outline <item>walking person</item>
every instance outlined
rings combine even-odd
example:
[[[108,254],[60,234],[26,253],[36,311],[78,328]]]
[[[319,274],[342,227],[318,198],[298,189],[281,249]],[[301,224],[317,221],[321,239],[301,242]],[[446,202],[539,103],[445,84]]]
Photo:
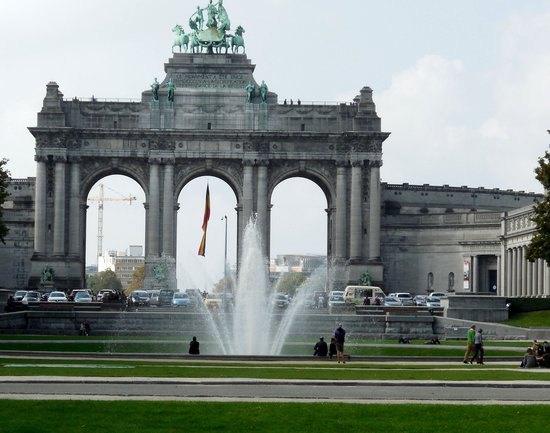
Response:
[[[470,364],[472,364],[475,358],[477,360],[477,364],[484,364],[484,353],[483,342],[482,329],[480,329],[476,332],[474,340],[474,351],[472,357],[470,361]]]
[[[343,328],[341,323],[340,323],[335,331],[334,337],[336,341],[336,347],[337,355],[336,357],[339,364],[341,361],[345,364],[344,352],[344,348],[345,336],[346,332]]]
[[[476,332],[476,325],[474,324],[473,323],[467,332],[467,346],[463,361],[464,364],[468,364],[468,359],[471,353],[473,352],[474,348],[474,344]]]

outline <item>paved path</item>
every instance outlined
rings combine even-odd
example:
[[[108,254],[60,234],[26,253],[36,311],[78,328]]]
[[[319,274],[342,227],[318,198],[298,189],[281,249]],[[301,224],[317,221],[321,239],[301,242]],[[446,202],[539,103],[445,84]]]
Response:
[[[507,382],[456,382],[434,381],[340,381],[221,379],[180,379],[134,378],[44,377],[13,377],[0,377],[0,399],[73,399],[96,400],[181,400],[204,401],[270,401],[332,402],[369,403],[427,403],[478,404],[550,404],[550,383],[533,381]]]

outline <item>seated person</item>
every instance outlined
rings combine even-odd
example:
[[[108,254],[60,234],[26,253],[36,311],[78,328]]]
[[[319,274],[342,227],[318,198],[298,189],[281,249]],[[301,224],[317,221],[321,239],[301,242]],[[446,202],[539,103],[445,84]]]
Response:
[[[326,357],[328,353],[328,346],[326,342],[324,341],[324,337],[320,337],[320,340],[315,344],[314,349],[314,356]]]
[[[535,354],[533,348],[529,347],[520,366],[523,368],[533,368],[538,366],[537,359]]]

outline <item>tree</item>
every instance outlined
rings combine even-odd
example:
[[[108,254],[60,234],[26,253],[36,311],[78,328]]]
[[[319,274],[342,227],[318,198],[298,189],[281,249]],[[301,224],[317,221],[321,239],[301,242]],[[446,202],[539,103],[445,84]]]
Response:
[[[116,275],[112,270],[108,269],[93,275],[87,275],[87,287],[95,293],[97,293],[102,290],[110,289],[119,292],[122,290],[122,284]]]
[[[3,205],[7,198],[9,197],[8,186],[10,178],[10,174],[8,170],[4,168],[8,161],[7,159],[2,159],[0,162],[0,241],[5,245],[5,237],[8,234],[9,230],[5,223],[3,219]]]
[[[132,292],[136,290],[142,290],[144,286],[145,270],[144,265],[139,265],[141,266],[137,267],[132,276],[132,279],[126,290],[126,295],[128,295]]]
[[[283,275],[277,282],[276,287],[277,291],[283,293],[287,293],[291,296],[294,296],[298,288],[307,278],[303,273],[295,272],[291,272]]]
[[[538,259],[543,259],[550,264],[550,152],[546,151],[543,157],[538,159],[538,166],[535,170],[537,180],[541,183],[545,190],[545,194],[543,199],[534,205],[534,215],[531,219],[537,225],[532,239],[527,249],[526,257],[531,263]]]

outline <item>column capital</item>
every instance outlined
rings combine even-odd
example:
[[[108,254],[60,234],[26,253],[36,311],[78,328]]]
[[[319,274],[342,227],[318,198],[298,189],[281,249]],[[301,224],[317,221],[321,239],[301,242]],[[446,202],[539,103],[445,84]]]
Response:
[[[66,156],[58,155],[54,155],[53,158],[54,162],[59,163],[66,163],[68,158]]]
[[[344,168],[348,167],[349,164],[348,161],[337,160],[336,162],[335,160],[335,166],[339,168]]]
[[[47,162],[47,156],[43,155],[35,155],[34,158],[35,161],[38,162]]]
[[[383,164],[381,160],[369,160],[368,163],[369,167],[373,168],[380,168]]]
[[[160,157],[149,157],[148,160],[148,164],[152,164],[156,165],[157,164],[161,164],[162,161]]]
[[[162,160],[162,164],[167,165],[165,166],[175,165],[175,161],[176,161],[175,157],[163,157]]]
[[[364,163],[364,161],[360,160],[355,160],[357,161],[352,161],[351,164],[352,167],[363,167]]]
[[[243,159],[242,161],[242,165],[245,166],[254,166],[254,161],[250,159]]]

